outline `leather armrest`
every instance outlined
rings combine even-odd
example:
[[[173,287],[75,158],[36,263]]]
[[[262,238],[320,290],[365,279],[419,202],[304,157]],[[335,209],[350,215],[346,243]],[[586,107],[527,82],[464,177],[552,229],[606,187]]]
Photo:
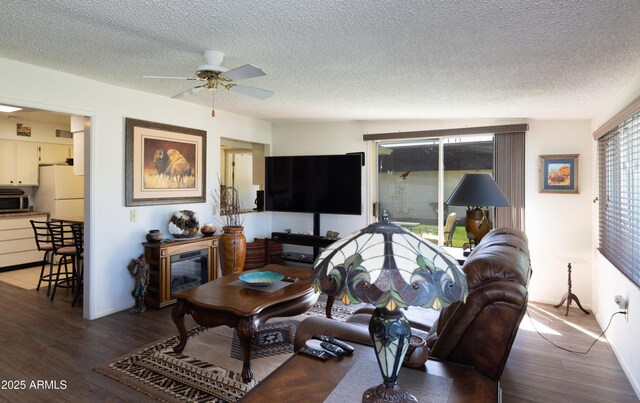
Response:
[[[298,350],[314,335],[320,334],[335,337],[347,341],[367,345],[371,345],[371,339],[368,328],[369,315],[355,315],[356,322],[342,322],[321,317],[311,317],[307,318],[300,323],[296,332],[294,340],[294,351]],[[405,359],[403,364],[412,367],[422,367],[427,360],[428,356],[428,348],[426,345],[414,349]],[[419,336],[426,340],[427,334],[419,329],[412,329],[412,334]]]
[[[304,345],[306,341],[310,339],[313,335],[325,335],[335,337],[349,342],[353,342],[367,345],[371,345],[371,339],[367,327],[356,324],[347,323],[329,319],[322,317],[314,317],[305,318],[300,324],[297,329],[294,340],[294,351],[296,351]]]
[[[402,311],[409,322],[411,327],[415,329],[419,329],[425,332],[429,332],[434,323],[438,318],[440,314],[440,311],[435,309],[419,307],[410,307],[407,309]],[[371,305],[369,305],[358,309],[354,313],[354,315],[359,314],[365,314],[372,315],[375,308]]]

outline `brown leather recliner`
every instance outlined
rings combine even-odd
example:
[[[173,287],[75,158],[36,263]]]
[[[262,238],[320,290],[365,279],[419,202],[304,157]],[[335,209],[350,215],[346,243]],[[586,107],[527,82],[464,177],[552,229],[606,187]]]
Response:
[[[433,311],[420,308],[409,308],[407,316],[413,327],[427,331],[427,344],[430,356],[472,366],[492,379],[499,380],[508,357],[520,323],[526,311],[528,296],[527,288],[532,271],[529,256],[527,237],[522,231],[508,228],[500,228],[488,233],[470,255],[463,266],[467,278],[469,293],[465,303],[456,303],[442,309],[435,321]],[[362,309],[347,319],[348,324],[335,325],[337,334],[330,334],[331,323],[317,319],[303,321],[296,336],[296,346],[309,336],[321,332],[346,339],[357,335],[355,342],[365,342],[366,328],[371,309]],[[354,334],[349,334],[349,328],[354,330]],[[354,325],[360,327],[356,332]]]

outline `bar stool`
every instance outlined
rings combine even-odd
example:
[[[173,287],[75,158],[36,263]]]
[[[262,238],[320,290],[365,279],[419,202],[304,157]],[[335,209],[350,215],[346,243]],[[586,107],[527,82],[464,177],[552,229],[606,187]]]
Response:
[[[50,233],[53,246],[53,255],[59,257],[57,271],[55,277],[53,289],[50,298],[52,302],[58,287],[75,289],[76,277],[76,261],[77,251],[74,241],[73,232],[71,224],[58,221],[54,222],[48,222],[47,225]],[[68,266],[69,260],[71,260],[72,269],[69,273]],[[64,264],[64,273],[61,273],[62,269],[62,264]]]
[[[36,290],[39,290],[41,283],[44,282],[48,283],[47,290],[47,296],[50,296],[51,283],[53,280],[53,255],[54,249],[48,227],[46,221],[38,221],[30,220],[34,233],[35,240],[38,251],[45,251],[43,258],[41,272]],[[45,267],[48,263],[49,267],[49,273],[45,275]]]
[[[77,285],[72,303],[72,306],[76,306],[78,302],[82,303],[83,290],[84,256],[83,245],[84,247],[84,225],[81,223],[73,223],[72,226],[73,237],[76,250],[76,255],[77,281]]]

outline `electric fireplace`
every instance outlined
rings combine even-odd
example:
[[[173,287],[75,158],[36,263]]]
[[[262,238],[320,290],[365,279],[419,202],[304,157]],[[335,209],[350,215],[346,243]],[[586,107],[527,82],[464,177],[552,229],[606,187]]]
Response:
[[[170,294],[172,295],[177,291],[184,289],[191,288],[204,284],[208,281],[208,248],[204,248],[199,250],[172,255],[170,258],[170,266],[169,270],[170,276]]]
[[[217,278],[217,255],[218,237],[202,237],[197,239],[179,240],[171,240],[153,243],[143,243],[146,261],[150,264],[149,283],[145,300],[146,304],[153,307],[163,307],[176,302],[172,295],[179,290],[195,287]]]

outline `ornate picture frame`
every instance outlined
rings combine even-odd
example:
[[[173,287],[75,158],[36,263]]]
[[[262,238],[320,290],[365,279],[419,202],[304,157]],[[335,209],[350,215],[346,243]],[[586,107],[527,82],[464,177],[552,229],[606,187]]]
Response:
[[[539,176],[540,184],[539,191],[542,193],[579,193],[579,154],[556,154],[552,155],[539,155]]]
[[[192,203],[204,203],[206,199],[206,131],[134,119],[125,118],[125,206],[135,206]]]

